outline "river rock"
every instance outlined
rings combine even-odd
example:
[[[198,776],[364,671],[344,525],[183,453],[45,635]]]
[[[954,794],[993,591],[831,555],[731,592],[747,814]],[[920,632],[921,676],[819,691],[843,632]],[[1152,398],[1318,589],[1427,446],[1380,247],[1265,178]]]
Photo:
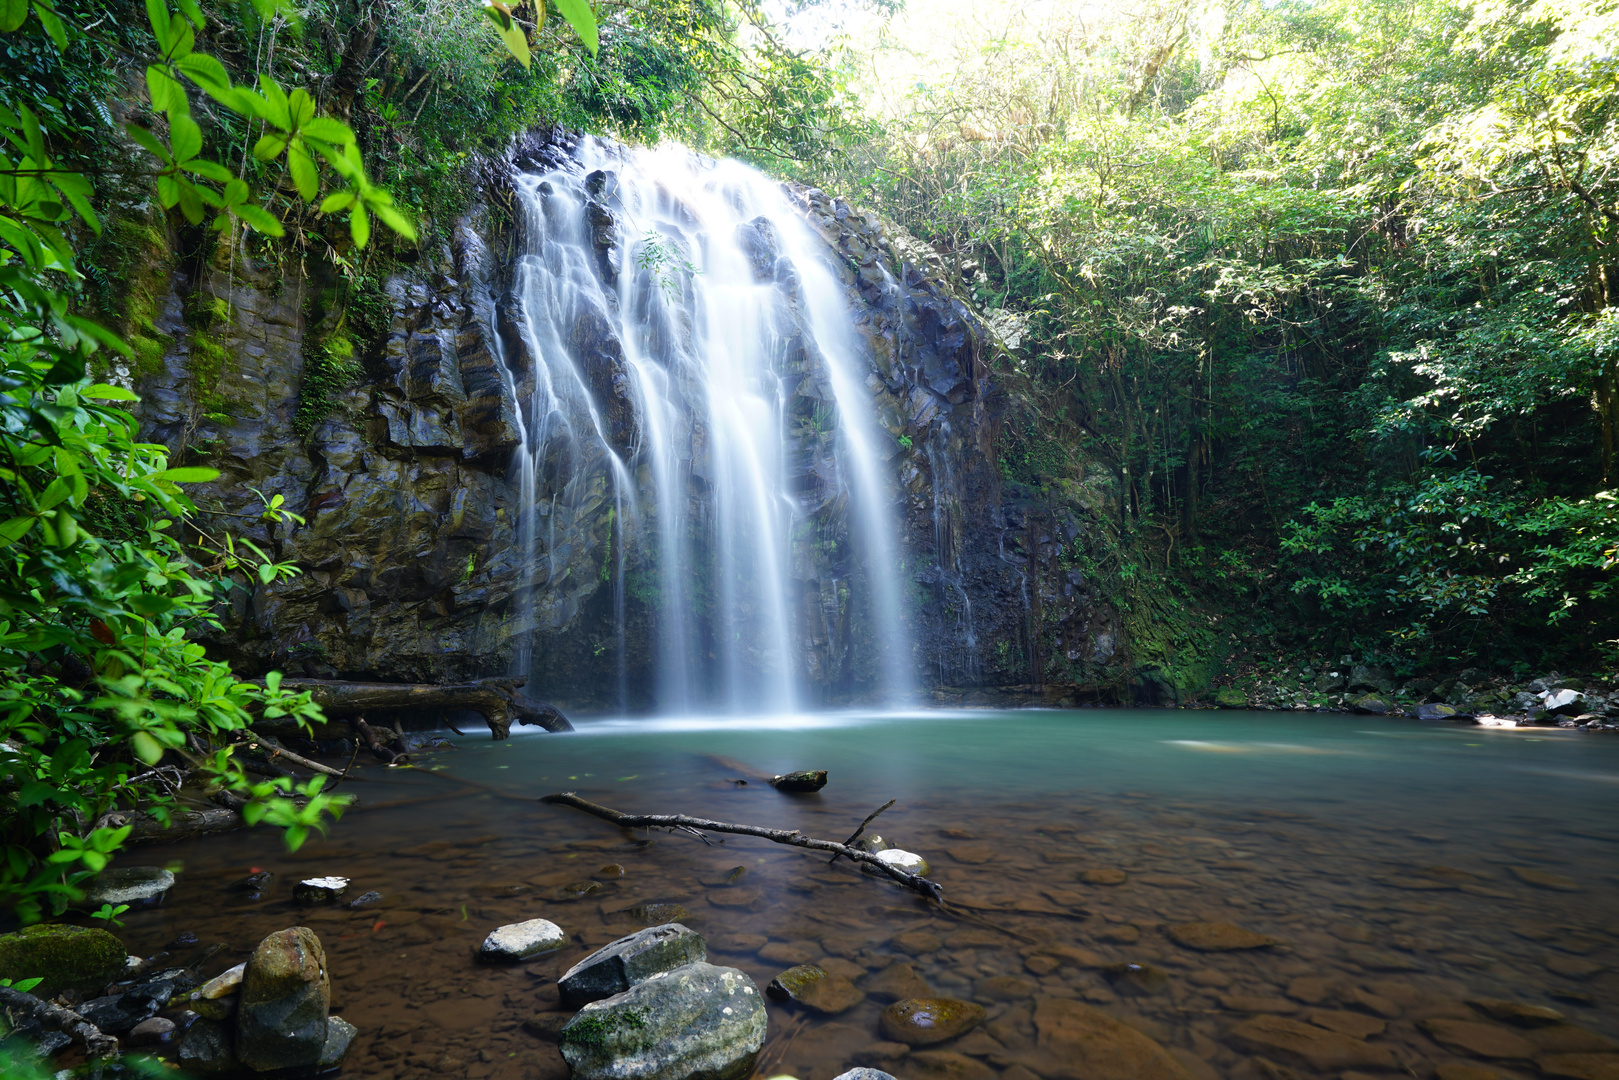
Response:
[[[245,1066],[259,1071],[312,1066],[319,1061],[327,1041],[327,1015],[330,998],[329,976],[323,947],[313,931],[305,927],[294,927],[266,936],[246,963],[236,1018],[236,1056]]]
[[[621,993],[655,974],[707,959],[705,942],[701,936],[680,923],[671,923],[639,931],[610,943],[571,967],[558,981],[562,1001],[567,1008],[578,1009],[587,1003]]]
[[[1102,972],[1116,991],[1134,996],[1143,996],[1158,993],[1168,986],[1168,973],[1154,965],[1130,962],[1106,966]]]
[[[987,1065],[964,1054],[952,1051],[933,1050],[916,1052],[908,1056],[905,1063],[906,1076],[918,1080],[996,1080],[998,1073]]]
[[[1619,1080],[1619,1054],[1558,1054],[1541,1057],[1536,1064],[1542,1075],[1560,1080]]]
[[[246,967],[246,962],[233,967],[210,980],[189,995],[188,1007],[199,1015],[210,1019],[223,1020],[234,1013],[239,1003],[239,994]]]
[[[1534,1028],[1563,1024],[1566,1018],[1563,1013],[1549,1007],[1496,999],[1482,999],[1476,998],[1466,1001],[1469,1006],[1497,1020],[1523,1027]]]
[[[890,848],[876,853],[876,858],[886,865],[910,874],[924,876],[930,872],[930,866],[922,856],[897,848]]]
[[[1528,1060],[1535,1056],[1537,1048],[1522,1036],[1506,1028],[1484,1023],[1439,1017],[1420,1020],[1418,1026],[1441,1045],[1456,1052],[1482,1058]]]
[[[1033,1019],[1036,1028],[1038,1061],[1033,1063],[1037,1073],[1052,1080],[1191,1080],[1190,1074],[1166,1049],[1144,1034],[1087,1005],[1066,998],[1042,998],[1037,1001]]]
[[[1126,871],[1114,868],[1094,868],[1086,870],[1081,873],[1081,881],[1087,884],[1112,886],[1124,884],[1127,879]]]
[[[1394,710],[1394,706],[1386,699],[1374,693],[1368,693],[1349,699],[1348,704],[1355,713],[1366,715],[1387,715]]]
[[[336,1068],[342,1063],[350,1049],[357,1034],[357,1028],[339,1017],[332,1016],[327,1019],[327,1037],[316,1064],[317,1070],[322,1072]]]
[[[384,897],[379,891],[368,891],[344,905],[349,910],[360,910],[377,905],[383,901]]]
[[[1549,692],[1543,699],[1543,707],[1547,712],[1557,715],[1572,715],[1583,711],[1584,695],[1574,689],[1562,689]]]
[[[159,1012],[163,1003],[152,998],[131,993],[125,993],[99,997],[80,1004],[74,1010],[89,1023],[108,1034],[123,1035]]]
[[[776,790],[791,793],[813,793],[822,789],[827,784],[828,774],[824,769],[794,772],[773,777],[769,782]]]
[[[1169,928],[1168,934],[1176,943],[1194,950],[1210,952],[1246,950],[1264,948],[1280,944],[1277,939],[1227,923],[1211,922],[1197,922],[1176,925]]]
[[[927,1046],[957,1037],[981,1023],[987,1015],[983,1007],[974,1003],[948,998],[911,999],[897,1001],[882,1012],[879,1022],[882,1033],[886,1039],[914,1046]]]
[[[790,1002],[815,1013],[833,1015],[845,1012],[864,1001],[865,995],[845,976],[831,974],[819,966],[805,964],[792,967],[778,974],[766,988],[766,993],[777,1000]]]
[[[347,889],[350,882],[348,878],[333,876],[304,879],[295,884],[293,892],[296,900],[303,903],[319,903],[338,899]]]
[[[173,1020],[155,1016],[142,1021],[131,1029],[128,1036],[128,1042],[134,1046],[163,1044],[171,1041],[177,1026]]]
[[[866,1067],[856,1067],[838,1075],[834,1080],[897,1080],[891,1074],[877,1069]]]
[[[767,1021],[765,1005],[753,982],[742,971],[697,962],[656,974],[619,995],[586,1004],[560,1032],[559,1041],[562,1055],[572,1069],[573,1080],[739,1080],[750,1075],[763,1042]]]
[[[190,1024],[181,1039],[177,1056],[181,1067],[186,1073],[207,1075],[240,1072],[242,1067],[233,1053],[231,1026],[220,1021],[199,1017]]]
[[[544,919],[534,919],[499,927],[487,936],[479,950],[480,959],[493,962],[518,962],[536,955],[553,951],[567,945],[567,936],[557,924]]]
[[[1579,883],[1568,878],[1532,867],[1512,866],[1508,869],[1518,880],[1533,887],[1552,891],[1573,892],[1580,892],[1584,889]]]
[[[84,903],[91,911],[105,905],[127,905],[132,909],[140,909],[159,905],[175,882],[174,873],[159,867],[124,867],[107,869],[101,872],[87,890]]]
[[[915,970],[909,963],[896,962],[864,980],[864,988],[867,994],[881,1001],[894,1001],[910,998],[935,998],[937,993]]]
[[[1239,1048],[1252,1053],[1276,1057],[1322,1071],[1361,1067],[1395,1069],[1395,1059],[1388,1048],[1367,1043],[1362,1040],[1282,1016],[1262,1015],[1246,1020],[1232,1028],[1226,1038]]]
[[[39,924],[11,934],[0,935],[0,977],[14,981],[37,977],[43,980],[32,993],[46,999],[66,989],[98,992],[126,969],[127,953],[119,939],[104,929],[52,924]]]
[[[1456,718],[1459,714],[1457,710],[1448,704],[1440,703],[1426,703],[1417,706],[1415,710],[1416,719],[1428,721],[1447,720]]]

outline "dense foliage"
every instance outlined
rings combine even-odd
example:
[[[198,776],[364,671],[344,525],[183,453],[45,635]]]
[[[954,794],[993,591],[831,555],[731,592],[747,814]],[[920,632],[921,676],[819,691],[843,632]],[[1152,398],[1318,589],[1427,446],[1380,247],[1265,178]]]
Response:
[[[1117,484],[1115,560],[1195,604],[1240,615],[1243,641],[1265,650],[1376,653],[1411,664],[1473,662],[1592,666],[1612,659],[1616,520],[1614,246],[1619,210],[1619,14],[1612,1],[1306,0],[1204,7],[1164,4],[1103,15],[1060,4],[1017,5],[955,18],[931,0],[915,0],[906,15],[848,52],[851,77],[883,115],[882,131],[815,178],[871,202],[933,243],[1002,327],[1022,336],[1017,365],[1028,386],[1002,446],[1007,476],[1054,497],[1090,463],[1104,462]]]

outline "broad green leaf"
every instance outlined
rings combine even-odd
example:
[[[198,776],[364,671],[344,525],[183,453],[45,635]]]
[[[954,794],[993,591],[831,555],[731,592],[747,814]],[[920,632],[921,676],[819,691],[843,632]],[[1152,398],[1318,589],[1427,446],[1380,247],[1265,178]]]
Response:
[[[288,99],[288,111],[291,122],[290,129],[295,130],[301,130],[314,116],[315,108],[313,100],[302,87],[293,90]]]
[[[227,207],[235,207],[247,201],[251,195],[251,190],[244,180],[232,177],[227,180],[222,195],[223,204]]]
[[[80,391],[80,396],[86,398],[104,400],[137,401],[138,397],[133,391],[114,385],[98,383],[90,386]]]
[[[33,515],[11,518],[0,524],[0,547],[8,546],[20,539],[32,529],[38,520]]]
[[[249,202],[233,208],[233,212],[251,227],[261,234],[272,237],[280,237],[284,235],[284,228],[274,216],[260,206]]]
[[[160,48],[166,52],[170,39],[170,20],[164,0],[145,0],[145,6],[154,35]]]
[[[137,731],[131,737],[131,747],[137,757],[147,765],[155,765],[162,760],[164,750],[160,743],[145,731]]]
[[[151,478],[155,480],[163,480],[175,483],[201,483],[213,481],[221,475],[219,470],[207,467],[193,466],[171,468],[152,474]]]
[[[260,74],[260,85],[264,97],[266,108],[264,119],[285,131],[293,129],[287,96],[280,86],[266,74]]]
[[[200,126],[188,115],[170,117],[170,145],[175,158],[178,162],[185,162],[195,157],[201,151],[203,139]]]
[[[201,191],[195,184],[183,178],[175,178],[178,204],[184,217],[192,224],[201,224],[204,216],[204,202]]]
[[[551,0],[551,4],[573,28],[592,55],[598,53],[598,25],[590,5],[584,0]]]
[[[257,141],[253,149],[253,155],[257,160],[268,161],[276,159],[287,147],[287,139],[283,136],[270,134],[266,134]]]
[[[29,8],[29,0],[0,0],[0,32],[13,32],[20,28],[27,16]]]
[[[414,226],[406,216],[392,206],[371,201],[370,208],[383,223],[397,234],[408,240],[415,241],[417,236]]]
[[[205,21],[204,16],[196,0],[176,0],[177,4],[181,11],[192,23],[196,29],[202,29]]]
[[[512,16],[503,4],[490,3],[484,6],[483,11],[494,26],[498,37],[509,53],[527,69],[531,64],[531,56],[525,32],[522,27]]]
[[[34,8],[36,16],[59,52],[64,52],[68,47],[68,39],[64,25],[61,20],[51,8],[44,4],[35,1]]]
[[[126,132],[141,146],[167,164],[173,164],[173,158],[169,151],[157,137],[149,131],[136,125],[126,125]]]
[[[300,139],[289,144],[287,155],[289,173],[301,197],[306,201],[313,201],[319,190],[318,171],[315,162]]]
[[[217,58],[205,53],[192,52],[178,60],[175,65],[180,71],[212,96],[224,101],[219,92],[230,89],[230,79],[223,65]]]
[[[370,224],[368,216],[363,204],[358,204],[353,207],[350,218],[350,228],[352,238],[357,248],[364,249],[370,237]]]
[[[327,196],[321,203],[319,208],[322,213],[334,213],[345,209],[355,201],[355,197],[352,192],[340,191]]]
[[[51,509],[68,498],[71,493],[72,487],[70,482],[59,476],[53,479],[41,494],[38,500],[37,511],[43,512]]]
[[[194,159],[182,163],[181,167],[186,171],[218,183],[230,183],[235,179],[229,170],[219,163],[204,159]]]
[[[157,65],[149,65],[146,70],[148,90],[153,110],[171,114],[188,112],[189,108],[183,89],[168,73],[164,67]]]
[[[324,116],[313,118],[301,125],[300,129],[306,136],[332,143],[344,144],[355,141],[354,133],[348,125],[334,118]]]

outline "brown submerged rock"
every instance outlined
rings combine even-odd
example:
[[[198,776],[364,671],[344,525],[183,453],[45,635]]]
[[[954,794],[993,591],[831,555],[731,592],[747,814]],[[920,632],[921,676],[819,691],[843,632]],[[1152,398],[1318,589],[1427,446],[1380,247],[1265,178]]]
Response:
[[[1277,939],[1227,923],[1211,922],[1196,922],[1176,925],[1169,928],[1168,935],[1178,944],[1197,951],[1216,952],[1246,950],[1265,948],[1281,944]]]
[[[1391,1069],[1395,1067],[1394,1056],[1388,1048],[1282,1016],[1260,1015],[1238,1024],[1227,1034],[1227,1039],[1240,1049],[1304,1065],[1319,1071],[1363,1067]]]
[[[1128,875],[1122,870],[1114,868],[1096,868],[1083,871],[1080,878],[1085,884],[1111,886],[1125,884]]]
[[[1537,1065],[1542,1075],[1560,1080],[1619,1080],[1619,1054],[1562,1054],[1543,1057],[1538,1060]]]
[[[1526,1060],[1534,1057],[1537,1048],[1522,1036],[1506,1028],[1484,1023],[1437,1017],[1419,1021],[1418,1026],[1439,1044],[1451,1050],[1471,1056],[1493,1059],[1513,1059]]]
[[[997,1072],[980,1061],[960,1053],[948,1051],[921,1051],[909,1055],[905,1060],[905,1074],[918,1080],[996,1080]]]
[[[937,992],[907,963],[899,962],[890,965],[864,981],[864,990],[871,996],[882,1001],[896,1001],[909,998],[924,999],[938,997]]]
[[[778,974],[769,984],[766,993],[778,1000],[790,1002],[815,1013],[832,1016],[847,1011],[865,1000],[865,996],[846,976],[830,974],[819,966],[805,964],[792,967]]]
[[[1037,999],[1034,1015],[1039,1059],[1034,1070],[1049,1080],[1193,1080],[1185,1068],[1165,1049],[1149,1037],[1094,1008],[1062,997]]]
[[[954,1038],[972,1029],[986,1018],[986,1010],[978,1004],[947,998],[912,998],[894,1002],[880,1015],[880,1028],[885,1038],[912,1046],[927,1046]]]

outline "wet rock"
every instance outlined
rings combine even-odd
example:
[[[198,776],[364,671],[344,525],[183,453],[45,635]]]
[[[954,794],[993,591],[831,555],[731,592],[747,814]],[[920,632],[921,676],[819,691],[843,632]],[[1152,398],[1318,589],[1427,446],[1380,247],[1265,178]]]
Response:
[[[295,884],[293,891],[295,900],[308,904],[328,902],[339,898],[347,889],[350,882],[348,878],[332,876],[301,880]]]
[[[1234,1012],[1256,1013],[1289,1014],[1299,1012],[1298,1006],[1284,998],[1253,994],[1226,994],[1219,997],[1221,1007]]]
[[[626,872],[623,866],[616,863],[611,863],[603,866],[597,870],[594,876],[603,880],[612,880],[624,877]]]
[[[600,883],[595,881],[582,880],[564,884],[554,889],[552,895],[554,899],[564,901],[580,899],[600,891],[602,887]]]
[[[1536,1064],[1542,1075],[1557,1080],[1619,1080],[1619,1055],[1609,1054],[1560,1054],[1541,1057]]]
[[[181,1039],[177,1055],[181,1068],[187,1073],[207,1075],[240,1072],[242,1066],[233,1053],[231,1027],[223,1022],[200,1017],[191,1023]]]
[[[1619,1043],[1607,1037],[1571,1024],[1560,1024],[1530,1029],[1525,1036],[1542,1053],[1560,1054],[1565,1053],[1600,1053],[1619,1054]]]
[[[911,999],[897,1001],[882,1012],[878,1021],[884,1038],[912,1046],[927,1046],[954,1038],[975,1027],[985,1019],[986,1010],[977,1004],[949,998]]]
[[[241,892],[247,894],[249,899],[259,899],[272,883],[275,875],[269,871],[256,871],[244,877],[233,882],[228,888],[232,891]]]
[[[943,941],[937,935],[927,931],[911,931],[897,934],[893,939],[893,945],[912,956],[918,956],[934,952],[942,947]]]
[[[710,1080],[740,1080],[751,1073],[766,1031],[766,1011],[761,995],[743,971],[695,962],[657,975],[616,996],[587,1004],[562,1030],[558,1042],[575,1080],[684,1080],[698,1076]]]
[[[673,923],[680,923],[690,918],[690,912],[682,905],[675,903],[654,903],[628,908],[625,914],[649,927]]]
[[[42,923],[11,934],[0,935],[0,977],[14,981],[37,977],[43,980],[32,992],[37,996],[48,997],[69,989],[84,991],[98,991],[126,969],[127,952],[119,939],[104,929]]]
[[[1280,943],[1277,939],[1227,923],[1207,922],[1178,924],[1169,928],[1168,935],[1178,944],[1191,949],[1210,952],[1247,950],[1271,947]]]
[[[1310,1005],[1318,1005],[1328,1000],[1337,988],[1336,980],[1318,976],[1302,976],[1291,980],[1286,990],[1287,996]]]
[[[1589,979],[1605,970],[1601,964],[1583,958],[1555,955],[1545,957],[1543,963],[1547,970],[1564,977],[1577,980]]]
[[[756,950],[759,958],[776,964],[797,965],[810,963],[820,955],[821,949],[815,941],[804,940],[789,942],[771,942]]]
[[[993,1001],[1016,1001],[1034,997],[1039,988],[1030,981],[1014,976],[993,976],[979,981],[975,990],[976,997]]]
[[[681,924],[671,923],[643,930],[616,940],[571,967],[557,982],[565,1007],[577,1009],[587,1003],[624,992],[655,974],[708,959],[703,937]]]
[[[723,908],[761,911],[767,902],[764,892],[760,887],[728,887],[715,890],[709,893],[707,899],[712,905]]]
[[[1353,665],[1348,676],[1347,689],[1351,691],[1376,691],[1385,695],[1393,692],[1394,686],[1392,675],[1387,669],[1374,665]]]
[[[856,1067],[838,1075],[834,1080],[897,1080],[890,1074],[877,1069],[866,1067]]]
[[[1227,1035],[1228,1041],[1244,1051],[1275,1057],[1321,1071],[1359,1067],[1394,1069],[1395,1061],[1390,1049],[1283,1016],[1264,1015],[1251,1018],[1235,1026]]]
[[[1533,887],[1552,891],[1571,892],[1581,892],[1584,888],[1578,883],[1566,877],[1530,867],[1512,866],[1508,869],[1518,880]]]
[[[877,1067],[886,1066],[901,1061],[911,1053],[911,1048],[903,1043],[881,1040],[867,1045],[862,1049],[855,1052],[851,1059],[858,1065],[872,1067],[875,1072]]]
[[[709,938],[710,947],[720,951],[736,953],[755,953],[769,944],[769,938],[764,935],[752,934],[724,934]]]
[[[1566,1019],[1562,1013],[1552,1008],[1504,1000],[1475,998],[1467,1001],[1469,1006],[1497,1020],[1521,1027],[1534,1028],[1562,1024]]]
[[[1233,979],[1225,973],[1214,969],[1202,969],[1191,972],[1187,977],[1189,982],[1198,986],[1213,989],[1226,989],[1232,985]]]
[[[1415,715],[1417,719],[1426,721],[1449,720],[1458,717],[1458,711],[1450,705],[1441,703],[1427,703],[1416,706]]]
[[[1245,709],[1249,707],[1247,696],[1242,691],[1232,687],[1220,688],[1214,695],[1213,702],[1219,709]]]
[[[1376,694],[1369,693],[1354,697],[1347,702],[1355,713],[1366,715],[1387,715],[1395,710],[1394,706],[1386,699]]]
[[[134,910],[159,905],[176,880],[173,872],[157,867],[125,867],[103,870],[87,890],[84,902],[91,911],[104,905],[127,905]]]
[[[233,967],[210,980],[189,995],[187,1002],[189,1009],[208,1019],[222,1020],[234,1014],[239,1003],[239,994],[246,967],[246,962]]]
[[[1114,868],[1095,868],[1086,870],[1081,873],[1081,881],[1087,884],[1110,886],[1124,884],[1127,879],[1127,874],[1122,870]]]
[[[905,1063],[907,1077],[913,1077],[917,1080],[996,1080],[998,1072],[983,1063],[956,1051],[917,1051],[908,1056]]]
[[[162,1017],[152,1017],[137,1024],[129,1031],[128,1040],[131,1046],[156,1045],[163,1044],[172,1041],[177,1026],[173,1020]]]
[[[1359,1012],[1338,1010],[1312,1009],[1305,1013],[1304,1019],[1317,1026],[1359,1039],[1365,1039],[1383,1033],[1387,1026],[1386,1021]]]
[[[306,927],[295,927],[267,935],[246,963],[236,1018],[235,1056],[245,1065],[259,1071],[303,1067],[317,1064],[327,1040],[327,1015],[330,998],[329,976],[324,951],[316,934]]]
[[[996,856],[997,852],[995,848],[988,845],[978,845],[959,845],[946,848],[946,852],[954,861],[968,865],[981,865],[991,862]]]
[[[316,1064],[317,1070],[322,1071],[334,1069],[341,1065],[348,1053],[357,1034],[357,1028],[341,1018],[333,1016],[327,1019],[327,1037]]]
[[[1515,1080],[1508,1075],[1489,1068],[1453,1062],[1438,1066],[1435,1074],[1438,1080]]]
[[[930,871],[930,866],[922,856],[897,848],[890,848],[876,853],[876,858],[884,864],[913,875],[927,875]]]
[[[156,1015],[162,1007],[162,1003],[143,996],[125,993],[100,997],[85,1002],[76,1007],[76,1011],[88,1022],[108,1034],[121,1035],[131,1031],[142,1022]]]
[[[1453,1051],[1476,1057],[1495,1059],[1517,1059],[1526,1060],[1534,1057],[1537,1047],[1510,1029],[1483,1023],[1439,1017],[1420,1020],[1418,1026],[1439,1044]]]
[[[480,959],[493,962],[517,962],[561,948],[567,943],[567,935],[554,923],[544,919],[531,919],[523,922],[501,926],[487,936],[479,950]]]
[[[353,910],[360,910],[378,905],[384,900],[383,894],[376,891],[368,891],[348,902],[344,907]]]
[[[776,790],[791,793],[812,793],[821,790],[827,783],[828,775],[825,770],[794,772],[773,777],[769,782]]]
[[[937,992],[908,964],[902,962],[892,964],[867,979],[863,985],[867,994],[881,1001],[894,1001],[910,998],[924,999],[937,997]]]
[[[1141,933],[1139,928],[1131,924],[1126,923],[1106,926],[1097,933],[1097,937],[1100,941],[1116,944],[1134,944],[1140,941]]]
[[[1083,1003],[1063,998],[1041,998],[1037,1003],[1033,1018],[1037,1033],[1037,1052],[1042,1060],[1032,1063],[1040,1075],[1076,1080],[1191,1080],[1183,1066],[1160,1045],[1146,1035]]]
[[[521,1025],[523,1030],[539,1038],[552,1042],[558,1041],[562,1029],[572,1020],[571,1013],[553,1012],[546,1012],[537,1014],[523,1021]]]
[[[1168,972],[1149,964],[1131,962],[1111,965],[1103,969],[1103,974],[1116,991],[1133,996],[1143,996],[1157,993],[1168,987]]]
[[[792,967],[778,974],[765,989],[772,998],[795,1004],[812,1012],[827,1015],[836,1015],[847,1011],[865,1000],[865,995],[845,976],[831,974],[819,966],[805,964]]]

